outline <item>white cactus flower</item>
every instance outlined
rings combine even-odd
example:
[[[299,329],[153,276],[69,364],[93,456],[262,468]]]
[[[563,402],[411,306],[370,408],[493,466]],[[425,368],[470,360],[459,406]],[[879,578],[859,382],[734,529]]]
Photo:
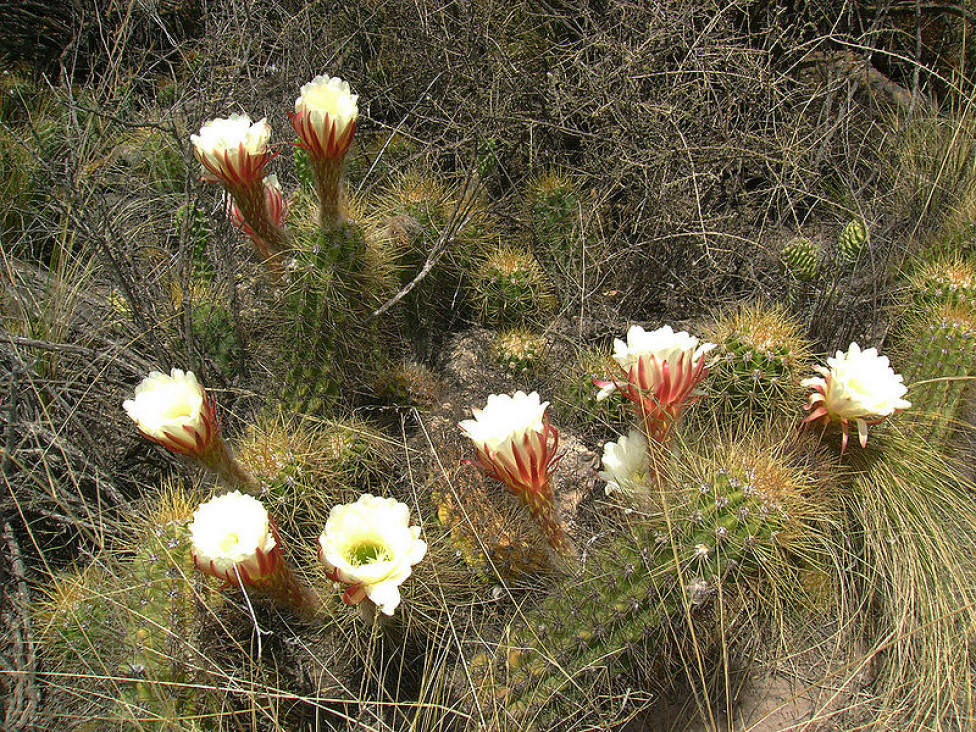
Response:
[[[625,436],[620,436],[616,442],[607,442],[604,446],[602,460],[603,470],[598,473],[601,478],[607,482],[605,494],[610,495],[615,491],[630,495],[647,490],[649,485],[649,458],[647,440],[639,430],[633,429]]]
[[[527,393],[518,390],[514,395],[502,394],[489,395],[484,409],[471,409],[475,419],[463,420],[459,425],[462,430],[475,444],[478,449],[489,455],[500,454],[510,460],[514,460],[514,451],[522,446],[526,435],[542,435],[545,427],[544,418],[549,402],[541,402],[538,392]]]
[[[271,134],[271,129],[265,118],[253,123],[248,115],[231,114],[229,118],[215,118],[205,123],[198,134],[190,136],[196,157],[206,169],[225,185],[233,186],[262,180],[264,167],[270,157],[268,146]]]
[[[134,398],[123,402],[123,408],[136,423],[141,433],[148,438],[180,453],[195,455],[198,451],[207,447],[217,431],[214,417],[204,390],[192,372],[174,368],[169,375],[153,371],[136,387]]]
[[[244,585],[257,582],[270,576],[278,567],[280,551],[275,551],[278,546],[267,511],[259,500],[235,491],[211,499],[198,507],[189,526],[194,561],[202,571],[236,584],[238,576]]]
[[[683,354],[691,363],[697,362],[701,356],[717,346],[712,343],[700,343],[698,338],[684,331],[675,333],[671,327],[666,325],[650,333],[640,326],[634,325],[628,330],[626,342],[620,339],[614,341],[614,360],[626,371],[643,359],[654,356],[659,364],[667,362],[675,365]]]
[[[394,499],[364,494],[354,503],[335,506],[331,511],[324,530],[319,538],[319,556],[334,580],[349,585],[342,599],[350,604],[355,604],[368,597],[383,614],[392,615],[401,602],[399,587],[412,574],[412,567],[423,559],[427,550],[427,544],[419,538],[421,531],[419,526],[410,526],[409,506]]]
[[[345,129],[358,115],[358,95],[351,94],[349,84],[338,77],[330,77],[326,75],[320,75],[301,87],[300,94],[295,103],[295,114],[306,112],[310,115],[313,124],[320,127],[324,121],[327,114],[336,124],[336,137],[341,136]]]
[[[838,350],[835,356],[827,359],[828,368],[815,367],[822,376],[804,379],[801,384],[814,389],[806,408],[812,411],[805,421],[811,421],[821,418],[841,423],[844,437],[842,449],[846,449],[849,422],[854,421],[857,425],[860,443],[866,446],[869,424],[876,423],[897,411],[911,407],[911,403],[903,398],[907,391],[902,376],[893,371],[886,356],[880,356],[875,348],[863,349],[854,341],[846,353]]]

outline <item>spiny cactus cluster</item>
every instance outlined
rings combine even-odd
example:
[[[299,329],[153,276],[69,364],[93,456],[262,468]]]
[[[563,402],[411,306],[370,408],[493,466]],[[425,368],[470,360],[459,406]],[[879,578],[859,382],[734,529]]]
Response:
[[[115,720],[133,729],[149,729],[167,732],[183,729],[184,720],[193,715],[207,693],[194,687],[204,669],[201,632],[207,616],[220,604],[194,571],[186,527],[193,505],[181,491],[165,493],[142,533],[134,538],[135,552],[128,558],[104,557],[102,570],[93,569],[62,578],[38,610],[44,629],[42,639],[45,649],[57,649],[72,655],[49,659],[60,672],[100,678],[96,685],[103,688],[99,712],[90,716]],[[85,703],[98,697],[86,694]]]
[[[964,306],[938,305],[925,308],[910,318],[902,335],[905,356],[903,374],[910,385],[915,416],[914,433],[939,443],[951,434],[966,402],[965,396],[972,391],[969,379],[976,375],[976,313]]]
[[[680,624],[693,619],[737,577],[753,575],[771,561],[799,525],[792,508],[801,504],[811,478],[781,457],[763,454],[753,446],[736,445],[709,459],[686,457],[702,467],[683,476],[697,479],[681,487],[647,487],[646,499],[663,513],[665,520],[656,524],[635,520],[605,546],[594,551],[578,576],[565,580],[535,607],[526,608],[508,625],[494,659],[484,655],[474,662],[486,671],[486,692],[500,696],[517,729],[522,723],[542,727],[577,709],[590,707],[595,693],[591,681],[600,677],[600,668],[612,668],[611,678],[619,678],[648,660],[635,651],[651,648],[668,634],[668,620]]]
[[[473,289],[477,312],[483,323],[494,326],[517,325],[536,320],[552,312],[555,302],[547,279],[541,267],[531,253],[508,247],[501,247],[488,253],[474,273]]]
[[[503,368],[514,375],[520,375],[532,372],[540,367],[547,348],[547,343],[545,338],[525,328],[516,327],[498,333],[495,338],[494,347],[496,358]]]
[[[908,289],[911,300],[917,305],[943,304],[953,306],[964,306],[976,309],[976,268],[961,257],[952,258],[938,258],[932,261],[922,263],[909,279]]]
[[[709,389],[710,397],[703,406],[703,415],[717,419],[720,423],[755,424],[756,420],[773,422],[782,418],[795,419],[797,406],[803,398],[799,381],[810,369],[811,361],[807,343],[801,335],[801,326],[780,307],[759,305],[743,306],[718,318],[711,337],[718,345],[710,370]]]
[[[849,222],[844,228],[838,238],[836,245],[836,255],[839,262],[846,267],[853,267],[861,258],[868,240],[868,231],[864,222],[858,218]]]

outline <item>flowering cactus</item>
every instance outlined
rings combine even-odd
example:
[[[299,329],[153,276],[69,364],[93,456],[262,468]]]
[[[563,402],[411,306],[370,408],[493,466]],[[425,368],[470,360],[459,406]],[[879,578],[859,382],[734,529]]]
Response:
[[[621,369],[622,378],[607,380],[594,380],[594,384],[601,387],[600,398],[605,398],[615,389],[635,404],[648,439],[661,444],[667,442],[671,428],[677,420],[685,406],[703,395],[695,389],[708,373],[705,355],[716,346],[712,343],[700,343],[698,339],[683,331],[675,333],[669,325],[649,333],[639,326],[632,326],[627,333],[627,342],[615,338],[613,358]]]
[[[280,230],[284,230],[288,213],[288,204],[284,197],[281,186],[276,175],[270,174],[263,179],[266,209],[270,222]],[[273,244],[262,239],[260,235],[248,222],[235,200],[231,198],[228,202],[227,213],[233,224],[250,238],[263,259],[269,260],[275,252]]]
[[[614,442],[605,442],[602,459],[603,470],[597,474],[607,482],[605,494],[610,495],[614,492],[620,492],[626,495],[632,495],[647,490],[649,481],[649,458],[647,440],[639,430],[634,429]]]
[[[271,129],[264,118],[252,124],[249,116],[233,114],[228,118],[216,118],[207,122],[202,126],[198,135],[191,135],[195,155],[206,171],[204,178],[221,183],[231,196],[243,221],[256,233],[251,240],[260,241],[259,251],[265,259],[290,247],[290,237],[283,227],[283,220],[276,221],[269,209],[268,192],[263,171],[273,156],[268,146]]]
[[[401,602],[399,587],[412,574],[412,567],[423,559],[427,550],[427,544],[419,538],[421,530],[419,526],[410,526],[409,509],[407,505],[393,499],[364,494],[356,502],[333,507],[319,541],[319,556],[332,580],[348,585],[341,598],[348,604],[357,605],[367,599],[383,614],[391,616]]]
[[[803,380],[801,385],[814,389],[805,408],[811,412],[802,422],[809,423],[821,420],[826,423],[839,422],[843,433],[841,452],[846,451],[850,421],[856,422],[861,447],[866,446],[869,425],[876,424],[897,411],[911,407],[911,403],[902,398],[907,392],[902,376],[893,371],[886,356],[880,356],[874,347],[863,351],[855,341],[846,353],[838,350],[834,357],[826,359],[829,368],[814,367],[822,376]]]
[[[550,424],[547,413],[548,402],[541,402],[538,393],[527,394],[518,390],[514,395],[494,394],[489,396],[484,409],[472,409],[474,419],[462,421],[459,425],[464,434],[474,442],[477,449],[477,461],[472,461],[488,475],[502,482],[525,503],[555,549],[562,554],[572,554],[572,549],[556,515],[550,478],[559,460],[557,453],[559,438],[558,430]]]
[[[289,116],[293,127],[301,141],[301,145],[308,153],[320,202],[320,222],[323,227],[336,226],[340,221],[339,203],[341,190],[341,176],[345,156],[351,144],[355,132],[358,113],[357,95],[351,94],[348,83],[338,78],[321,75],[303,86],[295,104],[295,112]]]
[[[314,594],[299,583],[284,559],[280,537],[264,506],[257,499],[235,491],[214,498],[198,507],[189,528],[194,563],[200,571],[223,580],[228,584],[252,588],[273,599],[289,605],[300,612],[313,613],[319,604]]]
[[[143,436],[175,453],[185,455],[197,460],[232,484],[239,484],[251,491],[254,487],[253,480],[234,459],[220,434],[220,426],[214,401],[201,386],[192,372],[174,368],[169,375],[153,371],[136,387],[134,398],[123,402],[123,408],[134,421]]]

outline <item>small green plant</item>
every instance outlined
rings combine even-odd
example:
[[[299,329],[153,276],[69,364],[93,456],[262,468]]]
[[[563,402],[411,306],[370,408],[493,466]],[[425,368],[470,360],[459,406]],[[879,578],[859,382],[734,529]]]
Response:
[[[515,375],[519,375],[535,371],[540,367],[544,356],[547,350],[547,342],[545,338],[525,328],[518,327],[499,332],[494,338],[494,349],[497,360],[505,370]]]
[[[796,237],[785,244],[780,252],[780,262],[788,275],[801,282],[813,282],[818,277],[818,262],[820,255],[819,247],[809,239],[801,237]]]
[[[852,267],[860,260],[868,241],[868,230],[864,222],[858,218],[849,222],[842,231],[837,241],[836,248],[838,262],[847,267]]]
[[[500,247],[487,255],[473,273],[472,296],[482,323],[493,326],[518,325],[539,320],[554,311],[555,303],[549,283],[541,267],[531,253],[508,247]]]

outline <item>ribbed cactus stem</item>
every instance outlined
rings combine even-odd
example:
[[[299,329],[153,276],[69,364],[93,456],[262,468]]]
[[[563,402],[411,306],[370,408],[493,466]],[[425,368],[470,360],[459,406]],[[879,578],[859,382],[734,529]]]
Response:
[[[261,488],[256,481],[243,467],[231,452],[225,440],[218,434],[207,451],[199,456],[199,462],[215,474],[228,485],[232,488],[237,488],[256,496]]]
[[[319,224],[323,230],[330,230],[337,229],[343,221],[341,210],[342,178],[344,166],[344,157],[335,158],[329,157],[322,158],[312,157],[310,161],[314,177],[316,191],[319,201]]]
[[[775,551],[788,515],[762,486],[765,476],[743,466],[714,470],[698,489],[696,499],[671,511],[669,528],[658,532],[638,523],[631,534],[617,537],[609,547],[592,555],[582,576],[570,579],[539,606],[519,617],[509,628],[493,665],[486,657],[478,661],[496,672],[491,688],[499,688],[506,708],[520,724],[541,726],[592,701],[592,689],[585,683],[589,668],[612,665],[615,675],[626,671],[637,658],[631,653],[660,631],[667,619],[680,617],[717,597],[723,584],[753,572]]]
[[[290,607],[297,615],[309,618],[314,617],[323,606],[322,600],[317,593],[298,579],[291,568],[286,562],[282,561],[274,573],[267,577],[251,583],[250,587],[275,602]]]
[[[941,441],[951,433],[953,424],[964,404],[966,394],[971,388],[971,377],[976,376],[976,315],[966,307],[943,306],[931,309],[904,337],[908,340],[909,352],[900,362],[913,406],[913,413],[919,417],[911,427],[914,433],[927,439]]]
[[[867,229],[863,221],[856,219],[847,224],[840,234],[837,244],[838,257],[842,263],[848,266],[853,266],[861,256],[868,238]]]

